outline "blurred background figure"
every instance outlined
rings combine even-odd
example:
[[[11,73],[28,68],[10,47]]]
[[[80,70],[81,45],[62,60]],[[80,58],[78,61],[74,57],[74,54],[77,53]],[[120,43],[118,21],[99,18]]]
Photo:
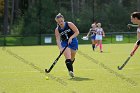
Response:
[[[96,42],[95,37],[96,39],[96,26],[97,28],[96,23],[93,23],[91,26],[91,27],[87,35],[88,38],[90,34],[91,36],[91,38],[92,48],[94,52]]]
[[[102,53],[103,52],[102,47],[102,40],[104,36],[105,38],[105,34],[103,28],[101,27],[101,23],[97,23],[96,34],[96,39],[97,43],[96,46],[97,48],[99,44],[100,48],[100,52]]]

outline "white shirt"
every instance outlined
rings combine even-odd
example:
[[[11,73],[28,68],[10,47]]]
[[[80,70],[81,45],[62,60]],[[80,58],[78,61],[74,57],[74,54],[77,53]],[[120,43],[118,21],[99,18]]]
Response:
[[[140,27],[138,27],[137,30],[137,32],[140,32]]]
[[[103,29],[101,28],[97,28],[96,31],[97,36],[98,35],[102,35],[103,33]]]
[[[138,27],[137,30],[137,40],[140,40],[140,27]]]

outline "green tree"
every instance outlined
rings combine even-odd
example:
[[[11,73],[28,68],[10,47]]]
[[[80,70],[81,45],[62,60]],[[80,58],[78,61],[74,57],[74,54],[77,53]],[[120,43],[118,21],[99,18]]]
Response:
[[[39,1],[35,1],[31,4],[33,5],[29,5],[28,11],[25,12],[24,21],[24,27],[22,31],[22,34],[43,34],[50,33],[54,32],[51,30],[54,30],[56,25],[54,18],[56,13],[55,12],[55,6],[53,2],[54,1],[42,0],[37,0]]]
[[[54,30],[57,24],[56,23],[54,19],[55,17],[59,12],[63,14],[65,18],[66,21],[71,21],[77,25],[80,30],[81,33],[86,33],[89,29],[94,20],[102,23],[102,25],[106,32],[115,31],[127,31],[127,29],[126,25],[130,22],[130,13],[137,10],[139,6],[136,4],[140,1],[138,0],[15,0],[14,7],[12,30],[13,34],[31,34],[29,35],[38,34],[47,34],[54,33]]]
[[[4,12],[4,0],[0,0],[0,17],[2,17]]]
[[[97,10],[96,10],[95,14],[96,12],[96,20],[97,20],[102,23],[104,28],[105,28],[105,31],[109,31],[110,32],[114,31],[116,32],[127,31],[127,30],[126,26],[129,21],[129,14],[128,10],[124,7],[123,6],[118,0],[114,0],[110,2],[110,3],[102,5],[102,8],[101,8]]]
[[[4,8],[4,0],[0,0],[0,35],[2,32],[2,28],[3,20]]]

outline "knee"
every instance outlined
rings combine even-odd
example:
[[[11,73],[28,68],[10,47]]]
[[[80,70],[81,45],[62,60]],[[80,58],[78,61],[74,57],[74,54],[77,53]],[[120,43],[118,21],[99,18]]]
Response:
[[[64,55],[66,59],[71,59],[71,52],[72,51],[68,50],[64,52]]]

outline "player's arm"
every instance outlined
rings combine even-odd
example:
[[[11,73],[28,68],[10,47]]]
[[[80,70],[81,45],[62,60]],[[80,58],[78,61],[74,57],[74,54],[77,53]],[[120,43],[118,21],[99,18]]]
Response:
[[[60,50],[61,52],[61,46],[60,39],[60,35],[57,27],[55,30],[55,32],[56,42],[58,47]]]
[[[86,37],[90,37],[89,36],[91,32],[91,29],[90,29],[86,36]]]
[[[69,39],[68,43],[71,43],[72,39],[77,36],[78,36],[79,32],[78,28],[71,22],[68,22],[69,27],[74,31],[74,33]]]
[[[134,46],[133,50],[131,51],[130,56],[133,56],[135,52],[139,46],[140,44],[140,40],[138,40]]]
[[[127,26],[130,30],[130,27],[139,27],[139,25],[129,24]]]

